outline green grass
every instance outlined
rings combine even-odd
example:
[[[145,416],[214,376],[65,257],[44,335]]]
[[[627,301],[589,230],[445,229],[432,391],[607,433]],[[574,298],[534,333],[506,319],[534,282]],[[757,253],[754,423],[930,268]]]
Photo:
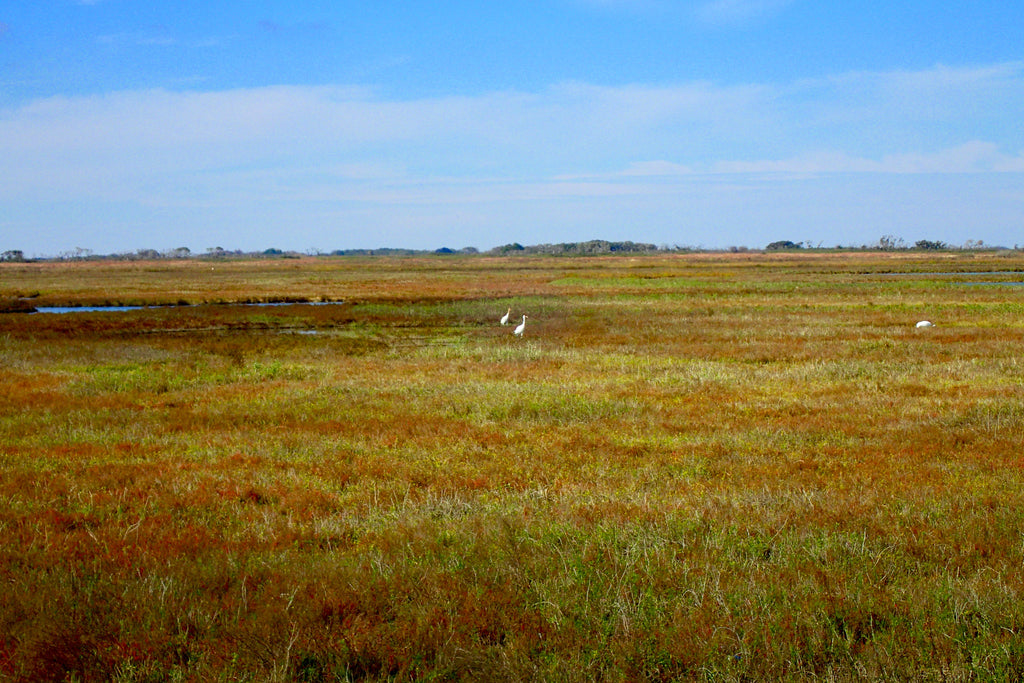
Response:
[[[1022,288],[966,286],[941,273],[1024,269],[1020,255],[809,254],[617,258],[319,259],[158,264],[0,264],[0,298],[35,292],[40,303],[327,299],[344,305],[257,308],[219,305],[66,316],[9,314],[0,321],[0,556],[0,680],[552,680],[1014,680],[1023,673],[1024,457]],[[522,340],[496,321],[509,308],[531,316]],[[930,331],[913,328],[922,317],[937,323]]]

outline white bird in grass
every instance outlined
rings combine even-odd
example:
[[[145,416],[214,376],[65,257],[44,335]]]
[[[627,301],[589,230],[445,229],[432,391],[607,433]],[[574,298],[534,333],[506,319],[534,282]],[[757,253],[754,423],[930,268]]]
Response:
[[[501,325],[505,325],[508,323],[511,309],[509,308],[506,314],[505,315],[501,317],[500,322]]]
[[[514,329],[513,334],[518,336],[522,336],[525,328],[527,316],[524,313],[522,322]]]
[[[923,328],[934,327],[933,323],[927,320],[923,320],[916,323],[916,328]]]

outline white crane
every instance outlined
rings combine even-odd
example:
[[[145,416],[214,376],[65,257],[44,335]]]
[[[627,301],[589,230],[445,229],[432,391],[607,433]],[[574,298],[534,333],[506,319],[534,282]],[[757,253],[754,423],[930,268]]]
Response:
[[[527,316],[524,313],[522,322],[514,329],[513,334],[518,336],[522,336],[525,328]]]
[[[505,325],[508,323],[511,309],[509,308],[505,315],[501,317],[500,322],[501,325]]]
[[[934,327],[933,323],[927,320],[923,320],[916,323],[916,328],[923,328]]]

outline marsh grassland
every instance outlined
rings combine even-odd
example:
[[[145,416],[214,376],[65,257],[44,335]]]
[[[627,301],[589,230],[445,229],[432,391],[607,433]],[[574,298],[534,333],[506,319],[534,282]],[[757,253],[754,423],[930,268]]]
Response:
[[[1013,680],[1024,672],[1024,285],[1024,254],[807,254],[566,258],[312,258],[299,260],[0,264],[0,298],[31,296],[32,305],[187,304],[112,313],[3,314],[0,328],[0,680],[157,681],[504,680],[508,681],[763,680]],[[530,317],[522,340],[497,323],[508,308]],[[335,301],[330,305],[231,306],[232,301]]]

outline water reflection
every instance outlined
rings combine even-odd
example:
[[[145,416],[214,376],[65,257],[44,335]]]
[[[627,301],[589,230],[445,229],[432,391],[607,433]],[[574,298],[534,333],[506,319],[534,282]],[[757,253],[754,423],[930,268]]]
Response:
[[[118,312],[142,309],[142,306],[90,306],[68,307],[48,307],[43,306],[36,307],[34,312],[39,313],[50,313],[59,314],[89,312]]]
[[[324,301],[316,302],[303,301],[299,302],[232,302],[216,303],[155,306],[36,306],[32,312],[41,313],[63,314],[93,312],[122,312],[145,309],[182,308],[192,308],[202,306],[272,307],[279,306],[312,306],[339,305],[345,303],[341,301]]]

